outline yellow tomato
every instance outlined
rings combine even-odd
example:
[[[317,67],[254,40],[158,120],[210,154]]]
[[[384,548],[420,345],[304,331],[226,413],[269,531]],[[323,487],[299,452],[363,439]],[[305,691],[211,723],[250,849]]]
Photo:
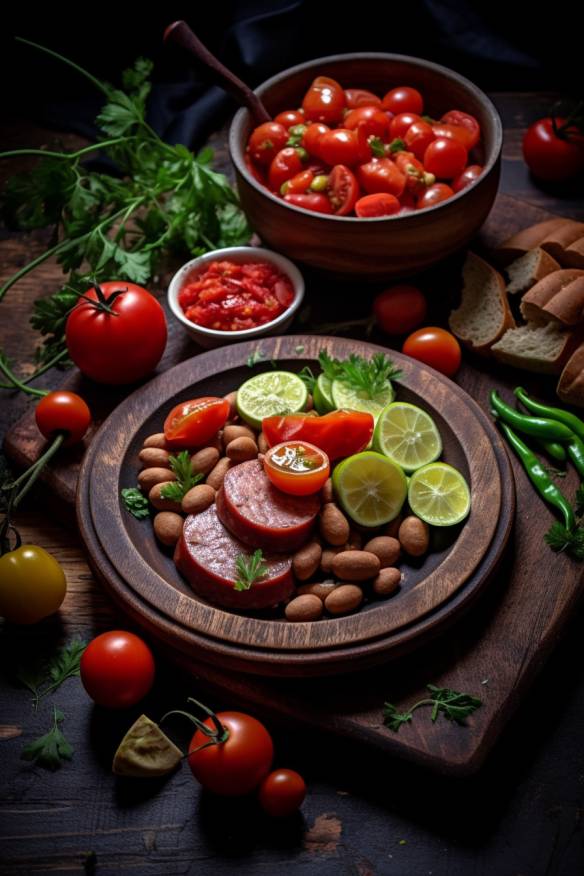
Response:
[[[0,557],[0,615],[10,622],[20,624],[33,624],[52,614],[58,610],[62,603],[66,593],[66,580],[64,572],[57,560],[41,547],[34,545],[22,545]]]

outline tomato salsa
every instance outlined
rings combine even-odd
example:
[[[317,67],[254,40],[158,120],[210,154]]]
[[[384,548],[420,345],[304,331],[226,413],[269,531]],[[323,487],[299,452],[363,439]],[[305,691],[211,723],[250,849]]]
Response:
[[[293,302],[294,292],[290,279],[269,262],[236,263],[227,260],[211,262],[204,271],[186,282],[180,291],[178,297],[179,304],[187,319],[200,326],[222,331],[234,331],[258,327],[272,321],[286,310]]]

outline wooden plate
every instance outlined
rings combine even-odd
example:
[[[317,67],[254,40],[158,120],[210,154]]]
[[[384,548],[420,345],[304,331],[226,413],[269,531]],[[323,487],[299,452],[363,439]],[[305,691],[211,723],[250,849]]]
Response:
[[[139,467],[137,455],[146,436],[159,430],[166,415],[179,401],[202,395],[222,395],[234,389],[250,375],[246,359],[258,350],[284,368],[295,370],[313,364],[322,348],[341,359],[353,352],[368,356],[385,348],[351,340],[310,336],[287,336],[231,346],[202,354],[182,363],[133,393],[106,420],[93,442],[80,472],[77,500],[78,522],[94,569],[118,601],[139,622],[183,654],[234,669],[268,675],[318,675],[359,668],[405,652],[438,632],[478,596],[496,567],[509,536],[513,519],[515,498],[512,472],[497,431],[470,397],[456,385],[433,370],[391,350],[391,356],[402,369],[397,398],[422,405],[436,421],[444,443],[443,459],[459,468],[470,483],[473,502],[471,514],[463,526],[434,532],[435,541],[429,554],[420,563],[404,563],[402,590],[390,600],[373,602],[351,616],[292,625],[274,613],[251,616],[232,613],[213,606],[196,596],[176,569],[169,552],[164,552],[155,540],[150,521],[137,521],[120,506],[119,489],[135,485]],[[256,371],[269,369],[269,365],[256,366]]]

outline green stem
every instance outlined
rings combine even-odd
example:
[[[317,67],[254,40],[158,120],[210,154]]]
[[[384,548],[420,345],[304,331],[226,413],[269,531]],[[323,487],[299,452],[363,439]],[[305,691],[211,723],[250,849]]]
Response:
[[[63,349],[41,367],[36,370],[28,377],[22,380],[21,383],[27,385],[50,369],[60,361],[68,357],[68,349]],[[0,388],[5,389],[15,388],[14,382],[8,383],[10,384],[0,382]]]
[[[35,259],[30,262],[10,277],[0,289],[0,301],[11,287],[20,279],[36,267],[63,249],[70,245],[70,241],[61,241],[53,247],[47,250]]]
[[[99,142],[92,144],[74,152],[59,152],[41,149],[27,148],[12,150],[5,152],[0,152],[0,159],[12,157],[29,156],[49,157],[63,159],[76,159],[86,154],[97,151],[106,147],[126,142],[136,138],[132,137],[121,137],[113,139]]]
[[[15,509],[32,487],[44,467],[55,454],[63,443],[66,437],[65,433],[60,433],[54,439],[52,443],[47,450],[28,471],[24,473],[27,479],[23,488],[16,496],[13,503]],[[22,481],[22,477],[18,481]]]
[[[48,48],[42,45],[27,39],[16,36],[15,40],[35,48],[45,53],[66,64],[86,78],[107,97],[109,97],[109,89],[94,76],[71,60]]]
[[[16,376],[5,362],[0,359],[0,371],[6,376],[9,381],[11,381],[12,387],[20,390],[28,394],[41,398],[48,394],[48,391],[33,388],[27,385],[16,377]]]

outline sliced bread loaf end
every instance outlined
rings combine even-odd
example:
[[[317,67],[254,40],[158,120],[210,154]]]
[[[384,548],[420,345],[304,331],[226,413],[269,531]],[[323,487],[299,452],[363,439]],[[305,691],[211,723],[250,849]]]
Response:
[[[469,251],[463,269],[463,288],[460,306],[450,313],[449,324],[452,331],[460,341],[481,355],[488,355],[491,347],[503,334],[507,329],[513,327],[515,323],[509,307],[505,286],[502,276],[485,261]]]
[[[543,249],[538,247],[529,251],[511,263],[506,270],[509,280],[507,291],[511,294],[521,294],[527,291],[540,280],[552,272],[560,269],[559,263]]]
[[[577,346],[581,338],[577,333],[563,330],[558,324],[550,323],[544,325],[529,323],[527,325],[507,330],[498,342],[492,346],[492,353],[496,359],[511,366],[538,373],[551,374],[559,374]]]

